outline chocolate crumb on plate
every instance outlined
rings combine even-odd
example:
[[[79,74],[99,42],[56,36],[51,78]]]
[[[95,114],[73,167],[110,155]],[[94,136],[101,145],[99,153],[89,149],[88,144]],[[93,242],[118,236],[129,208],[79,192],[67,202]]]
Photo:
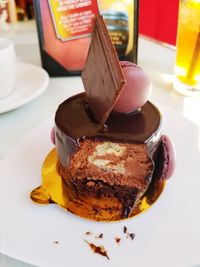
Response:
[[[131,239],[132,241],[135,237],[135,234],[134,233],[130,233],[129,236]]]
[[[91,248],[93,252],[105,257],[109,260],[110,260],[109,256],[108,256],[107,252],[103,246],[96,246],[95,244],[91,243],[87,242],[89,241],[84,240],[90,247]]]
[[[85,232],[85,235],[87,235],[90,236],[88,235],[95,237],[97,239],[102,239],[103,237],[103,233],[101,233],[97,235],[89,231]]]
[[[103,233],[100,234],[94,238],[101,239],[103,238]]]
[[[87,235],[92,235],[92,233],[88,231],[84,234]]]
[[[125,233],[127,233],[127,228],[128,227],[124,226],[123,231]]]
[[[126,234],[126,238],[130,238],[132,241],[135,237],[135,234],[133,233],[129,233],[127,228],[125,225],[123,229],[124,234]]]
[[[117,244],[119,244],[121,240],[121,238],[117,237],[115,237],[115,240]]]

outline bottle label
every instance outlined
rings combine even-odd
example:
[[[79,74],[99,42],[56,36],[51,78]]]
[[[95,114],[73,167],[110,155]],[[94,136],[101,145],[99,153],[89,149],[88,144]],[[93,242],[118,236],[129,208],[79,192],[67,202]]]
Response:
[[[95,15],[99,13],[98,4],[97,0],[48,0],[50,9],[54,24],[55,31],[58,39],[65,41],[79,38],[84,37],[91,35],[92,29],[92,22]]]

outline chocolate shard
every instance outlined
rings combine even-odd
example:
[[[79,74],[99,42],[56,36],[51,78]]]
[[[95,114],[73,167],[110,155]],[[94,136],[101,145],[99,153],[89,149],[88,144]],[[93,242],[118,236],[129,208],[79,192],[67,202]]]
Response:
[[[102,16],[100,15],[95,17],[95,23],[93,35],[85,66],[82,75],[82,79],[84,86],[88,103],[91,110],[96,120],[102,125],[104,124],[115,104],[123,88],[125,83],[125,79],[120,66],[117,54],[111,40],[105,23]]]

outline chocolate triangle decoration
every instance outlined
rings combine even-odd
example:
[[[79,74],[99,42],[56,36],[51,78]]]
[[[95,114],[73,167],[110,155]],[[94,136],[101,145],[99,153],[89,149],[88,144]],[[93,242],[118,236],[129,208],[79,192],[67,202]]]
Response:
[[[93,35],[87,58],[86,63],[84,69],[82,73],[82,79],[84,86],[88,103],[89,106],[96,120],[102,125],[105,123],[117,100],[123,88],[125,83],[125,79],[122,72],[119,62],[117,54],[111,40],[105,23],[102,16],[98,15],[95,19],[95,23]]]

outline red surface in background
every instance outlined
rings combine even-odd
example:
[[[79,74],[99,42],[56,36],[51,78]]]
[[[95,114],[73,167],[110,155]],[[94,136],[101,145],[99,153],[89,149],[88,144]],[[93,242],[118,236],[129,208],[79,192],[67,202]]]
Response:
[[[139,29],[140,33],[153,38],[160,41],[175,45],[176,41],[177,26],[178,10],[179,0],[140,0],[140,6]]]

